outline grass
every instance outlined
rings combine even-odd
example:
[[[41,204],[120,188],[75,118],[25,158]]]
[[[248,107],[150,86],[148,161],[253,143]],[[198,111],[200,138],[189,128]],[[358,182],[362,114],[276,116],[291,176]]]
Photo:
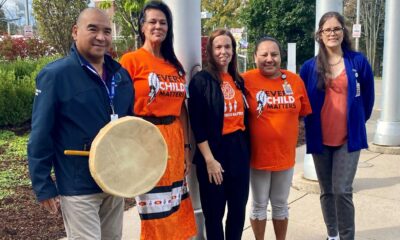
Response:
[[[16,136],[13,132],[6,130],[0,130],[0,200],[13,194],[16,187],[22,186],[26,186],[30,185],[30,181],[28,173],[28,166],[26,158],[26,148],[28,137],[27,133],[21,136]]]

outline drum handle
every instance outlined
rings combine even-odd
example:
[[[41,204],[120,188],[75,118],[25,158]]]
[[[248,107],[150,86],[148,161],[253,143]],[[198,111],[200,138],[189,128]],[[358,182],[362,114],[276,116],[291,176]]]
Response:
[[[65,150],[64,153],[65,155],[76,156],[89,156],[89,153],[91,152],[87,151],[71,150]]]

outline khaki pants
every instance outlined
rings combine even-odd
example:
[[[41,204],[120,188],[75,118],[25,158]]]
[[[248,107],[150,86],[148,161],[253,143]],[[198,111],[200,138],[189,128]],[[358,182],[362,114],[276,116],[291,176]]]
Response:
[[[116,240],[122,238],[122,228],[123,218],[124,202],[123,198],[117,197],[104,193],[74,196],[61,196],[61,206],[64,223],[68,239],[73,240],[77,239]]]

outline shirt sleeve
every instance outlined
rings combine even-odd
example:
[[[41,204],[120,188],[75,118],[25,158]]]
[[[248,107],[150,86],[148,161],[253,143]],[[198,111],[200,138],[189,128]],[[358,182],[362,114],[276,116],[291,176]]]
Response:
[[[134,80],[134,76],[136,76],[136,74],[135,72],[136,68],[133,56],[129,53],[124,55],[123,55],[120,60],[120,63],[123,68],[126,69],[130,76],[132,80],[133,82]]]
[[[58,192],[55,184],[51,177],[51,170],[53,166],[53,162],[55,157],[54,141],[53,136],[53,131],[56,116],[55,111],[57,108],[56,104],[55,77],[48,72],[42,71],[38,76],[36,80],[36,88],[32,116],[32,129],[28,143],[28,159],[29,171],[32,183],[32,186],[38,200],[41,201],[52,198],[58,195]]]
[[[304,83],[300,78],[299,81],[301,92],[302,95],[300,99],[301,103],[301,109],[299,115],[303,117],[308,115],[312,113],[312,110],[307,93]]]

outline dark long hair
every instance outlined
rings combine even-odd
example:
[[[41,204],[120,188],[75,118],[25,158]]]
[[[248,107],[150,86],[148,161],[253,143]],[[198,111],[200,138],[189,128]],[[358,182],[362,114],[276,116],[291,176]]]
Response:
[[[317,57],[317,66],[318,80],[317,85],[318,89],[324,90],[328,84],[329,87],[330,83],[329,84],[328,79],[327,80],[326,75],[331,73],[328,60],[328,55],[326,47],[323,42],[321,38],[322,28],[326,21],[331,18],[336,18],[343,28],[344,28],[343,33],[343,40],[341,44],[342,50],[352,50],[350,38],[350,34],[348,30],[345,25],[345,20],[343,16],[337,12],[326,12],[321,18],[319,22],[319,26],[317,31],[315,34],[315,39],[319,44],[319,49]]]
[[[206,70],[215,78],[213,79],[217,79],[219,83],[221,83],[220,72],[218,68],[217,64],[213,56],[213,50],[212,45],[215,38],[222,35],[227,36],[231,39],[232,45],[232,58],[228,66],[228,72],[236,83],[242,83],[243,81],[238,72],[237,65],[237,64],[236,41],[230,31],[229,31],[225,29],[217,29],[212,32],[208,40],[206,47],[208,66],[207,64]]]
[[[155,9],[163,12],[166,17],[168,28],[167,34],[165,40],[161,44],[161,53],[164,58],[169,62],[174,65],[178,72],[179,73],[184,74],[185,72],[182,65],[177,58],[174,51],[173,44],[173,29],[172,14],[168,6],[164,3],[160,1],[150,1],[145,4],[139,15],[139,33],[141,40],[142,44],[144,44],[145,40],[144,34],[141,30],[144,23],[146,19],[146,11],[150,9]]]

